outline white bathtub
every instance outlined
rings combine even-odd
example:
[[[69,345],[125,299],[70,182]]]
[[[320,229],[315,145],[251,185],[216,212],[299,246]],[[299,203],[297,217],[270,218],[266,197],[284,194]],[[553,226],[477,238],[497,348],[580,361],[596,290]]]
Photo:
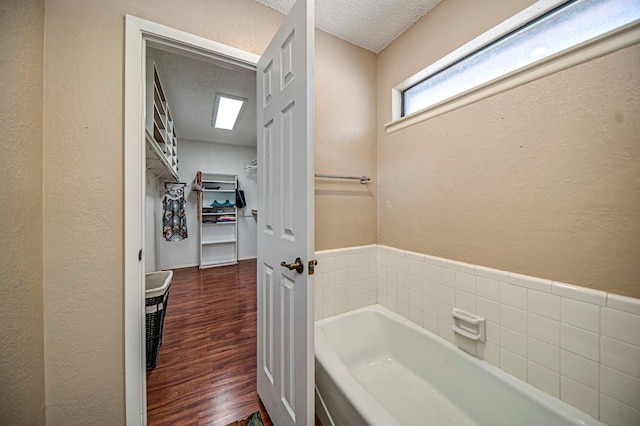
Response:
[[[449,343],[379,305],[374,305],[315,322],[316,412],[324,426],[357,425],[457,425],[542,425],[546,426],[577,425],[602,425],[593,418],[488,364],[465,353]]]

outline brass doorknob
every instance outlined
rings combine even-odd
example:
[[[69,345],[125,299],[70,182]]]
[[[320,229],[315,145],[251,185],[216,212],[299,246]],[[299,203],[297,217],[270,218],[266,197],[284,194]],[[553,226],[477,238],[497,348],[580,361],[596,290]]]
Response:
[[[287,264],[285,261],[282,261],[280,265],[289,269],[290,270],[294,270],[299,273],[303,273],[304,269],[304,265],[300,257],[297,257],[294,263]]]

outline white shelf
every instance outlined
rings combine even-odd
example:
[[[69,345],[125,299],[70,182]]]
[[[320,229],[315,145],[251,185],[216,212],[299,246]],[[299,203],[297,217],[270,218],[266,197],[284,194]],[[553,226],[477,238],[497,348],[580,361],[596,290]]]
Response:
[[[146,153],[146,167],[153,172],[156,176],[170,180],[174,180],[178,181],[179,179],[178,175],[168,161],[167,157],[162,149],[147,130],[145,136],[147,148]]]
[[[226,184],[235,185],[236,183],[235,181],[223,180],[213,180],[205,179],[203,178],[202,182],[204,186],[205,183],[220,184]]]
[[[204,245],[217,244],[221,244],[234,243],[237,241],[234,239],[227,239],[225,240],[203,240],[202,243]]]
[[[148,146],[147,155],[147,168],[153,171],[157,176],[171,180],[179,180],[178,172],[177,141],[175,126],[156,67],[151,59],[147,62],[146,89],[146,99],[145,138]]]
[[[237,217],[237,207],[233,206],[210,206],[214,202],[223,203],[227,201],[235,201],[235,191],[237,187],[237,175],[224,174],[220,173],[202,172],[202,190],[198,192],[198,207],[200,222],[200,268],[237,264],[237,221],[219,222],[205,222],[205,218],[214,218],[222,216],[228,216]],[[219,189],[210,189],[215,186]],[[214,210],[222,210],[218,212]]]

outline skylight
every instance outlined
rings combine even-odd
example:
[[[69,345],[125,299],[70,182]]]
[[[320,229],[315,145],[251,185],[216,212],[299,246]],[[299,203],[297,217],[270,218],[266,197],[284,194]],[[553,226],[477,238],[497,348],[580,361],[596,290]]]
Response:
[[[213,126],[218,129],[232,130],[234,127],[238,117],[240,114],[247,99],[239,97],[217,93],[216,95],[213,114]]]

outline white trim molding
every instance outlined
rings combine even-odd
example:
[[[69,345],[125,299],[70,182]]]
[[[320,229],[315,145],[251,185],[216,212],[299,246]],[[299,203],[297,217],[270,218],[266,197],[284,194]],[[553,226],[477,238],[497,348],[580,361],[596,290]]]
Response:
[[[144,152],[144,75],[144,45],[141,22],[127,15],[125,29],[125,62],[124,147],[124,308],[125,389],[126,425],[146,425],[145,341],[144,290],[142,283],[144,279],[144,261],[139,261],[139,254],[144,248],[144,208],[142,202],[145,193]]]

